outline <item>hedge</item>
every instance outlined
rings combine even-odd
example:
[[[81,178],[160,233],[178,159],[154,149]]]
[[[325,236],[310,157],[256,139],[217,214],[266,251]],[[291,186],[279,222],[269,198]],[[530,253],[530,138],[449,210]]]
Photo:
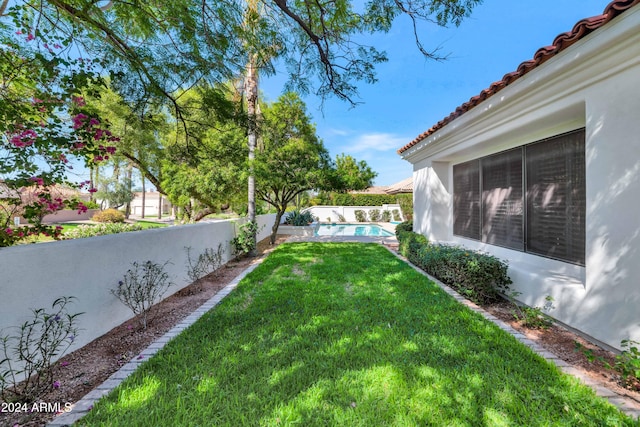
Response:
[[[396,227],[396,234],[400,244],[399,252],[415,265],[458,291],[462,295],[479,304],[487,304],[500,300],[502,295],[507,292],[512,281],[507,274],[508,265],[494,256],[456,246],[429,243],[423,235],[412,232],[412,222],[403,222]]]

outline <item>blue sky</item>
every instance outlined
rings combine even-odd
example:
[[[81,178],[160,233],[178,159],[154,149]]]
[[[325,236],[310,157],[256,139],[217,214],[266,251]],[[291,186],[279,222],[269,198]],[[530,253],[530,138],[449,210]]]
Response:
[[[389,61],[377,67],[378,82],[374,85],[360,84],[360,99],[363,103],[354,108],[342,101],[331,99],[325,102],[323,111],[319,110],[321,101],[313,95],[304,98],[317,129],[317,133],[334,158],[337,154],[345,153],[367,162],[378,174],[375,185],[389,185],[411,176],[411,165],[397,155],[396,150],[448,115],[458,107],[507,73],[515,70],[521,62],[531,59],[538,48],[551,44],[556,36],[571,29],[581,19],[601,14],[610,0],[485,0],[459,27],[443,28],[425,24],[420,29],[420,37],[427,49],[440,48],[440,53],[450,55],[445,62],[426,61],[416,47],[408,21],[397,21],[390,33],[371,37],[370,43],[387,52]],[[278,76],[261,81],[261,91],[268,100],[274,101],[282,91],[284,77]]]

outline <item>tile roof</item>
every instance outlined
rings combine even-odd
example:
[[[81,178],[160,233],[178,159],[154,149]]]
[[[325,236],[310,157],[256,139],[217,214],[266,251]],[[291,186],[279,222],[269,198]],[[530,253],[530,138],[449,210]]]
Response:
[[[409,193],[413,192],[413,177],[410,177],[397,183],[391,185],[386,188],[386,193],[389,194],[405,193]]]
[[[399,155],[417,144],[425,138],[441,129],[455,119],[481,103],[521,77],[592,32],[603,26],[617,16],[640,3],[640,0],[613,0],[604,10],[603,14],[589,18],[583,19],[576,23],[571,31],[560,34],[554,40],[552,45],[540,48],[534,55],[533,59],[521,63],[517,70],[504,75],[502,79],[491,84],[489,88],[485,89],[465,103],[460,106],[448,116],[418,136],[408,144],[397,150]]]

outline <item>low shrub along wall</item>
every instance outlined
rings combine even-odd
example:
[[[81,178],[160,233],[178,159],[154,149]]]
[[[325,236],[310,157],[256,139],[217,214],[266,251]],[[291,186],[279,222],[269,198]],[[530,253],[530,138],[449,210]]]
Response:
[[[429,243],[423,235],[413,232],[411,222],[403,222],[396,227],[396,234],[399,241],[399,252],[415,265],[450,286],[469,299],[479,304],[487,304],[501,299],[501,295],[507,292],[512,281],[507,273],[508,265],[494,256],[456,246]]]

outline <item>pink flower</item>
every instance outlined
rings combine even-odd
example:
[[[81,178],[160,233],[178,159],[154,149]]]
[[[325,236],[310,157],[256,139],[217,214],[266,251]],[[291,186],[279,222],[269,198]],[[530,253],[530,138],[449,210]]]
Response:
[[[65,367],[69,365],[69,362],[67,361],[62,361],[60,365],[61,367]]]
[[[37,185],[42,186],[44,185],[44,182],[42,178],[38,177],[31,177],[29,180],[36,183]]]
[[[101,129],[97,129],[94,135],[94,140],[99,141],[103,136],[104,131]]]
[[[90,127],[91,126],[95,126],[100,124],[100,121],[95,118],[91,118],[89,122]]]
[[[85,204],[79,203],[77,207],[78,211],[78,214],[81,214],[87,212],[88,208],[84,205]]]
[[[112,146],[108,146],[104,149],[108,152],[107,153],[111,154],[115,154],[116,150],[116,147]]]
[[[35,38],[33,34],[31,33],[30,32],[27,36],[26,40],[29,41],[33,40]]]
[[[6,234],[11,235],[13,234],[13,230],[10,228],[6,228],[5,230]]]
[[[27,129],[18,134],[13,136],[10,140],[11,144],[18,148],[26,147],[32,145],[36,140],[38,136],[36,132],[31,129]]]
[[[73,124],[73,128],[76,129],[81,128],[83,125],[83,121],[87,118],[88,118],[85,114],[81,113],[78,114],[72,118]]]
[[[60,382],[56,380],[56,381],[53,382],[53,388],[55,389],[59,389],[60,387]]]
[[[100,155],[94,157],[94,162],[99,162],[104,160],[103,156],[98,156]]]
[[[56,43],[57,44],[55,44],[52,46],[56,49],[61,49],[62,47],[61,45]]]

